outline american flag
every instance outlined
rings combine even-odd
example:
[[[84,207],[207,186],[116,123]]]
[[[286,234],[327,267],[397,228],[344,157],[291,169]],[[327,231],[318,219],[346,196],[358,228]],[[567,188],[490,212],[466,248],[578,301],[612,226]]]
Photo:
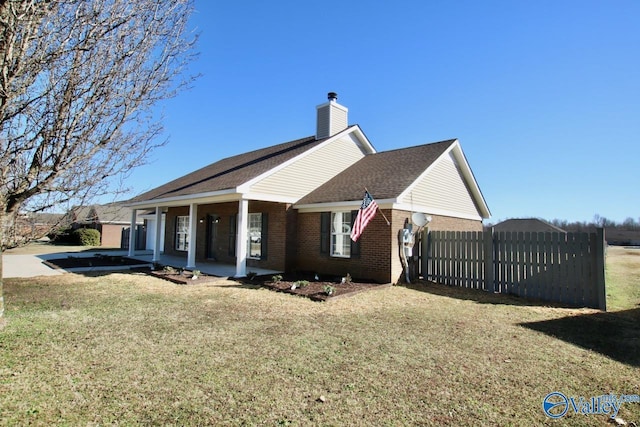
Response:
[[[365,192],[362,204],[359,210],[352,229],[350,237],[354,242],[358,240],[364,229],[373,218],[377,212],[378,206],[377,204],[367,190]]]

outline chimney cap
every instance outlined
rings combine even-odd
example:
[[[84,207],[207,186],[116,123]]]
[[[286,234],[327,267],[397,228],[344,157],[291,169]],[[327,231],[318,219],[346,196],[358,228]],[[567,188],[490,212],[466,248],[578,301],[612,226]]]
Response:
[[[338,94],[335,92],[329,92],[327,96],[330,101],[336,101],[338,97]]]

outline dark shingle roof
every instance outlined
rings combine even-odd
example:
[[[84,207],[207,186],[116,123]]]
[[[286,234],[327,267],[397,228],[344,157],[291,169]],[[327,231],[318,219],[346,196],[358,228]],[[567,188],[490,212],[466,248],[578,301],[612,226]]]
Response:
[[[80,206],[73,208],[68,214],[70,217],[70,222],[81,224],[96,223],[100,223],[104,224],[109,223],[130,223],[131,219],[131,209],[119,203],[110,203],[102,205],[92,205]]]
[[[133,198],[132,202],[190,195],[235,188],[321,143],[327,139],[317,140],[312,136],[226,158],[183,176]]]
[[[365,186],[375,199],[381,199],[396,198],[423,173],[426,169],[448,149],[457,140],[453,139],[444,141],[406,148],[387,151],[368,155],[321,186],[301,199],[296,205],[320,203],[327,203],[343,201],[361,200]]]

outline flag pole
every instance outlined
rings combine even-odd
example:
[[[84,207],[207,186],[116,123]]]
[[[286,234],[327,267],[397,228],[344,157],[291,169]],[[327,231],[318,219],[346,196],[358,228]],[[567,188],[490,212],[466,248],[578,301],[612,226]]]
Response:
[[[390,226],[390,222],[377,204],[376,204],[378,211],[381,213],[385,220],[388,226]],[[366,186],[364,188],[367,193],[372,197]]]

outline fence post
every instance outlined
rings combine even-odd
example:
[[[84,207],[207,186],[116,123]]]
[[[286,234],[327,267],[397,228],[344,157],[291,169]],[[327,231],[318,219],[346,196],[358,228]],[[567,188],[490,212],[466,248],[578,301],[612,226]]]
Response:
[[[483,290],[491,292],[495,292],[495,275],[494,250],[493,227],[489,231],[482,232],[484,249],[484,273]]]
[[[599,227],[596,231],[596,249],[595,253],[596,257],[595,263],[596,269],[596,291],[598,299],[598,305],[600,310],[606,311],[606,295],[605,272],[605,235],[604,228]]]

